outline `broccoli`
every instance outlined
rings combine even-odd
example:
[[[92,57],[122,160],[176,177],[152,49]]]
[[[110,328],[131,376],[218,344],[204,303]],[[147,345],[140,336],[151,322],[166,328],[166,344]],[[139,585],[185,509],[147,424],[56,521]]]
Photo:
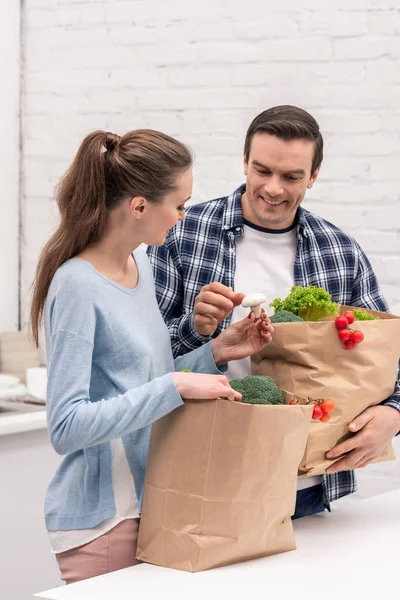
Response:
[[[277,298],[269,304],[278,312],[284,310],[291,312],[307,321],[319,321],[325,319],[326,317],[339,315],[339,305],[331,300],[330,294],[322,288],[314,286],[303,287],[301,286],[293,286],[288,296],[284,300]]]
[[[252,375],[230,381],[231,387],[242,394],[242,402],[252,404],[271,404],[275,405],[284,403],[283,394],[271,377],[265,376],[258,376]]]
[[[304,322],[304,319],[293,313],[286,310],[280,310],[270,317],[271,324],[272,323],[297,322]]]
[[[362,309],[353,309],[354,316],[356,321],[376,320],[377,318],[374,317],[366,311]]]

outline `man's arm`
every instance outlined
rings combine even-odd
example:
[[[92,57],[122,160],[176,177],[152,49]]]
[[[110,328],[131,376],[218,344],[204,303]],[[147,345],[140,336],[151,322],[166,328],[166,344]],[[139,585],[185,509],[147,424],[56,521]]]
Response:
[[[147,253],[153,270],[157,300],[162,316],[168,327],[170,335],[172,349],[174,357],[185,354],[199,347],[206,342],[210,340],[210,336],[199,335],[194,326],[194,319],[193,310],[185,313],[184,306],[184,290],[182,268],[178,248],[169,240],[161,246],[148,246]]]

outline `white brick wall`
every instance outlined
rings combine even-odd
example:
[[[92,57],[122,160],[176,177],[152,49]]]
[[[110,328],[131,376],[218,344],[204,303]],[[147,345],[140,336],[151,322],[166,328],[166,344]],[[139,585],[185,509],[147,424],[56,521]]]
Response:
[[[20,73],[19,65],[20,55],[20,21],[19,0],[10,0],[0,10],[0,80],[2,84],[2,89],[0,95],[0,109],[2,129],[2,142],[0,146],[0,179],[1,183],[0,208],[0,331],[18,329],[19,314],[18,305],[19,271],[19,160],[20,156],[19,139],[20,134],[19,125]]]
[[[82,137],[93,128],[105,128],[121,133],[133,127],[156,127],[189,143],[196,153],[194,202],[229,193],[243,181],[241,158],[245,130],[253,117],[269,106],[285,103],[301,105],[319,120],[327,144],[321,177],[304,204],[356,236],[372,261],[393,311],[400,313],[400,16],[398,0],[279,0],[246,0],[203,0],[197,3],[177,0],[25,0],[25,21],[24,180],[26,193],[24,203],[23,294],[26,309],[28,289],[39,250],[55,224],[56,212],[51,200],[53,185],[69,163]]]

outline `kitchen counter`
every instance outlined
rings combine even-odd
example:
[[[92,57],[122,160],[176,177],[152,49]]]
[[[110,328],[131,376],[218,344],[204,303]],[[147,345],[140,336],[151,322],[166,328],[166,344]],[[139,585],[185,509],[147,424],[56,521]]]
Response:
[[[302,600],[348,600],[396,597],[398,588],[398,563],[400,540],[400,490],[361,500],[350,497],[334,502],[332,512],[301,519],[294,522],[297,546],[295,551],[194,574],[145,564],[36,594],[36,597],[54,600],[131,600],[135,597],[153,600],[172,597],[176,600],[211,600],[223,598],[230,600],[242,600],[246,597]]]
[[[7,403],[0,401],[0,436],[5,435],[20,433],[42,429],[46,429],[47,424],[46,419],[46,413],[45,406],[25,403],[13,402]]]

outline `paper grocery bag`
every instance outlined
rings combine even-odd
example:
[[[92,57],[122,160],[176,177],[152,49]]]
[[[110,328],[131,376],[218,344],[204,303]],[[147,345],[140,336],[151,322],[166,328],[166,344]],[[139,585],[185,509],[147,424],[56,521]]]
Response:
[[[291,550],[296,548],[291,520],[295,508],[298,466],[304,451],[312,410],[310,406],[250,405],[220,399],[213,401],[189,401],[154,424],[152,429],[138,543],[138,558],[149,563],[194,572],[249,559]]]
[[[367,311],[380,320],[356,322],[349,327],[363,331],[364,341],[351,350],[346,349],[338,336],[334,321],[282,323],[274,324],[273,342],[251,358],[253,374],[271,376],[278,386],[311,398],[331,398],[336,404],[329,422],[312,421],[305,452],[299,470],[299,477],[322,474],[334,461],[325,459],[326,452],[352,435],[348,430],[348,424],[363,411],[382,402],[393,393],[397,377],[400,351],[400,318],[390,314],[373,311]],[[390,443],[376,462],[394,459],[394,453]],[[356,307],[342,306],[341,313]]]

